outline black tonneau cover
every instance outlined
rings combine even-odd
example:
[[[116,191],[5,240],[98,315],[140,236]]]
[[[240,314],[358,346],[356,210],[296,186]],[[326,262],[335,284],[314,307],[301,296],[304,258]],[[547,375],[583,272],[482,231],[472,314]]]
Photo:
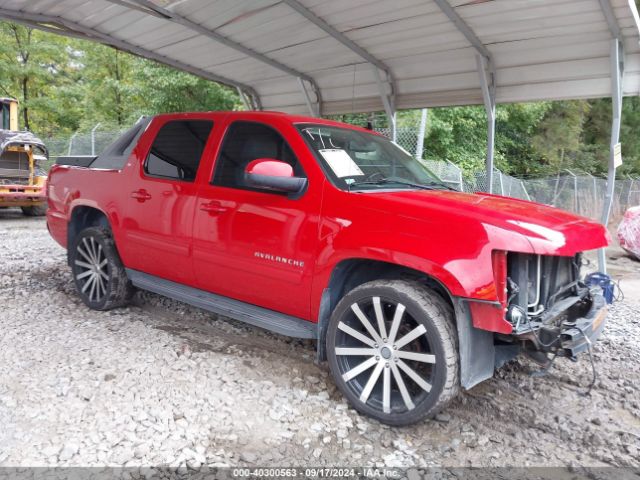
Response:
[[[75,156],[59,156],[56,160],[56,164],[61,165],[75,166],[82,167],[88,167],[98,156],[84,155],[77,155]]]

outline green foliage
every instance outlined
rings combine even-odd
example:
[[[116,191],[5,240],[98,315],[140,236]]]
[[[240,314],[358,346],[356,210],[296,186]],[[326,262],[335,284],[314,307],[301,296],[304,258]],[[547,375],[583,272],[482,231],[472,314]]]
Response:
[[[132,124],[139,116],[177,111],[231,110],[240,107],[240,100],[235,91],[229,88],[117,50],[97,43],[68,38],[5,22],[0,23],[0,96],[12,96],[20,101],[20,127],[29,129],[42,136],[63,135],[76,131],[88,131],[99,122],[103,130],[120,129]]]
[[[136,78],[140,85],[140,94],[145,100],[145,106],[141,109],[141,113],[147,114],[165,112],[211,110],[232,110],[240,108],[240,100],[235,91],[187,73],[177,71],[154,62],[140,61],[142,65]]]
[[[74,119],[79,115],[74,103],[80,98],[75,88],[77,73],[71,65],[70,55],[67,49],[69,40],[62,37],[55,36],[10,23],[0,22],[0,44],[3,48],[0,52],[0,94],[20,99],[20,123],[23,128],[28,128],[37,132],[49,132],[51,126],[62,124],[73,128]]]
[[[606,99],[544,102],[498,105],[496,115],[496,138],[495,165],[504,172],[516,176],[542,176],[554,174],[565,169],[597,175],[605,175],[607,171],[611,125],[611,99]],[[483,106],[439,108],[430,110],[424,149],[425,158],[449,160],[458,165],[467,173],[483,169],[486,153],[486,115]],[[624,98],[623,107],[621,137],[624,165],[619,170],[619,174],[640,175],[640,137],[637,133],[640,129],[640,98]],[[413,126],[419,121],[412,117]]]

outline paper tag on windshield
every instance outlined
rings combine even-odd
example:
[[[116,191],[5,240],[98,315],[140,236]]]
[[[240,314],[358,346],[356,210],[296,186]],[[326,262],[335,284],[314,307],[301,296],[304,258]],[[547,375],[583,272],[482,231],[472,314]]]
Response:
[[[344,149],[320,149],[319,151],[337,177],[347,177],[365,175],[359,167]]]

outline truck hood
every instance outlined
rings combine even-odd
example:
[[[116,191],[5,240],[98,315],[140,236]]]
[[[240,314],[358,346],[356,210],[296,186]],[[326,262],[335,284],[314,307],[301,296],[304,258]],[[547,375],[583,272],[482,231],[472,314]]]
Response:
[[[398,211],[404,216],[424,221],[428,220],[434,211],[446,212],[453,219],[457,216],[467,218],[524,236],[530,243],[534,253],[556,255],[573,255],[578,252],[600,248],[608,245],[610,241],[609,233],[604,226],[592,220],[549,206],[502,196],[478,193],[474,194],[439,190],[406,190],[408,191],[360,192],[366,198],[365,203],[379,211],[385,211],[397,215]]]

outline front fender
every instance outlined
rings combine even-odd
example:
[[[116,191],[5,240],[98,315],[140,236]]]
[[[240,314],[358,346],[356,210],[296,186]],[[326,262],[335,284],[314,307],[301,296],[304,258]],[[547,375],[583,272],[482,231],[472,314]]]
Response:
[[[526,253],[534,253],[533,246],[526,236],[521,233],[505,229],[482,220],[452,213],[426,212],[424,217],[386,212],[361,206],[360,197],[342,195],[336,199],[329,197],[323,207],[324,212],[319,229],[319,244],[312,293],[312,315],[317,318],[322,294],[330,283],[333,270],[343,261],[353,259],[366,259],[393,264],[419,271],[437,280],[452,296],[493,302],[497,300],[492,263],[492,250],[501,250]]]

